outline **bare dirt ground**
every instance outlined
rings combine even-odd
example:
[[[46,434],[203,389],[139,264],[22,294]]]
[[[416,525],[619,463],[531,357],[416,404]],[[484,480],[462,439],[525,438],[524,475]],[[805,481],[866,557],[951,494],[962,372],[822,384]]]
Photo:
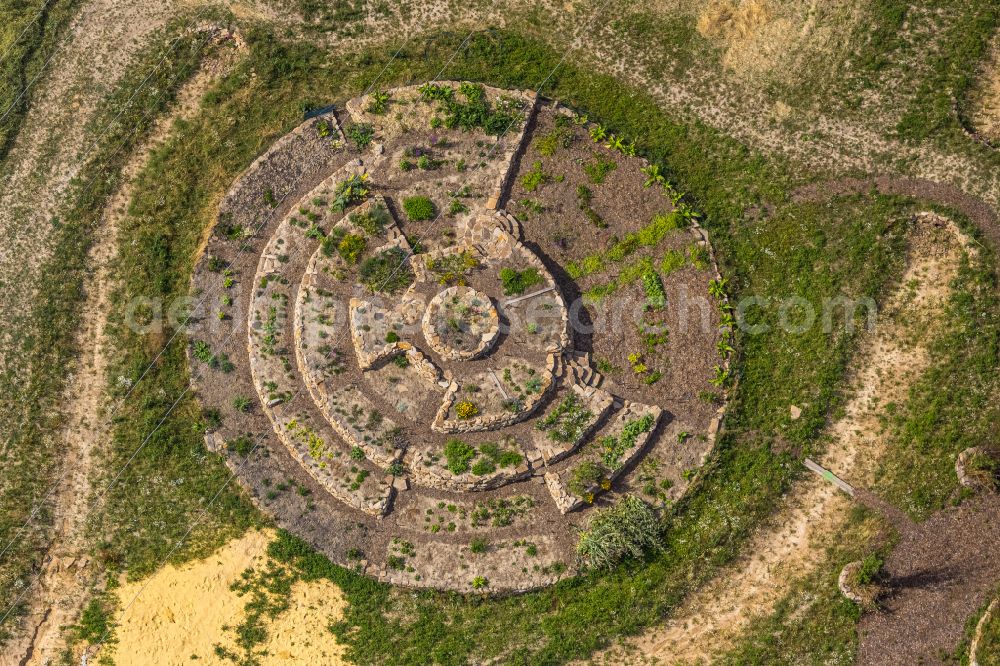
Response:
[[[809,475],[793,487],[771,519],[747,545],[744,555],[713,581],[688,598],[671,620],[604,656],[610,664],[625,651],[669,663],[707,661],[724,651],[756,615],[768,615],[797,579],[823,562],[826,554],[821,544],[831,538],[845,521],[851,502],[828,482]],[[912,237],[909,262],[897,291],[888,300],[873,334],[858,357],[849,380],[853,392],[842,417],[828,428],[829,446],[820,463],[859,486],[866,481],[884,444],[879,417],[883,404],[905,399],[909,387],[928,364],[927,345],[934,330],[931,324],[950,293],[950,281],[956,275],[965,240],[953,223],[928,214],[918,217]]]
[[[860,625],[859,663],[872,666],[932,663],[951,651],[963,636],[966,620],[988,601],[1000,576],[1000,496],[991,493],[940,512],[906,532],[886,560],[885,568],[890,580],[890,590],[879,611],[863,616]]]
[[[118,664],[155,664],[159,666],[180,666],[194,662],[213,666],[233,663],[216,656],[216,644],[234,651],[233,634],[224,630],[242,621],[247,600],[229,588],[247,568],[260,568],[266,561],[266,547],[273,537],[271,532],[250,532],[202,560],[189,563],[180,568],[168,566],[145,580],[124,585],[117,593],[123,606],[136,599],[116,633],[117,643],[114,658]],[[330,623],[339,619],[344,602],[338,589],[326,580],[294,583],[288,610],[267,624],[268,638],[257,649],[268,654],[258,662],[263,666],[275,666],[291,664],[320,664],[334,666],[341,664],[341,649],[327,629]]]
[[[166,139],[174,122],[191,116],[197,111],[200,98],[209,87],[233,65],[238,56],[237,46],[226,32],[215,39],[223,45],[204,61],[198,73],[180,89],[174,109],[158,120],[147,142],[137,150],[124,169],[125,185],[112,197],[102,222],[102,231],[92,249],[90,259],[94,271],[85,287],[86,299],[78,340],[81,355],[65,396],[67,425],[63,433],[65,457],[63,473],[53,493],[54,513],[57,517],[52,547],[38,582],[39,593],[32,597],[27,621],[28,630],[21,642],[7,647],[21,665],[42,664],[56,658],[64,646],[63,628],[75,621],[97,572],[92,570],[84,530],[92,493],[89,477],[96,446],[109,436],[109,415],[104,393],[108,351],[104,345],[104,332],[112,287],[110,272],[116,253],[118,230],[132,195],[134,179],[145,164],[153,149]]]

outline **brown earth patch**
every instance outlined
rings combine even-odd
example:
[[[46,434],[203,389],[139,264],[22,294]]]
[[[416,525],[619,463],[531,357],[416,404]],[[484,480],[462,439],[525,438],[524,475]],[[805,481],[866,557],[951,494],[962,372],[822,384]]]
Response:
[[[954,648],[963,635],[966,620],[988,601],[1000,576],[1000,496],[990,493],[939,512],[905,535],[886,560],[885,569],[889,578],[889,591],[879,611],[863,617],[859,627],[860,641],[858,662],[867,665],[895,665],[932,663]]]

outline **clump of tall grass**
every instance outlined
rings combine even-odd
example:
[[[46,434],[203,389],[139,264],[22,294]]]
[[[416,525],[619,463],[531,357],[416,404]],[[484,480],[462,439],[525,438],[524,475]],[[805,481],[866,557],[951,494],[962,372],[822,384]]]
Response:
[[[613,506],[597,511],[581,534],[577,546],[578,563],[590,569],[612,568],[624,559],[642,557],[647,551],[662,549],[662,530],[660,521],[651,507],[635,495],[625,495]]]

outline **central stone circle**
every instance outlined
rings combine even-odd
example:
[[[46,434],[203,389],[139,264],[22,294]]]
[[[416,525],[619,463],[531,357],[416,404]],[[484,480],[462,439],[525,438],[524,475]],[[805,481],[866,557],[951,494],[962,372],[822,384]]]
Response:
[[[500,333],[498,313],[489,296],[466,286],[455,286],[445,289],[432,298],[422,317],[422,331],[428,344],[443,360],[454,361],[471,360],[487,352],[495,345]]]

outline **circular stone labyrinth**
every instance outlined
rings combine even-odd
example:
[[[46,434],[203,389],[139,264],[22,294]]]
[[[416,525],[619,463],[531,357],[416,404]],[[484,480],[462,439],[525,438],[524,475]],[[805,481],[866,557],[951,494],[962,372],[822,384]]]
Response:
[[[192,379],[210,424],[207,446],[222,455],[262,509],[340,564],[394,584],[483,592],[524,591],[574,574],[576,537],[592,511],[624,491],[663,507],[676,500],[711,448],[722,417],[721,398],[701,400],[718,365],[719,308],[698,306],[702,326],[691,326],[685,308],[671,307],[675,293],[705,294],[716,273],[706,235],[692,219],[678,225],[668,196],[645,185],[644,161],[590,142],[586,120],[532,95],[467,84],[391,89],[388,100],[362,97],[307,121],[274,144],[241,175],[220,205],[218,221],[192,279],[199,323],[190,328]],[[506,211],[508,202],[539,211],[571,229],[596,218],[588,256],[569,262],[544,253],[547,243],[568,247],[542,217],[535,225]],[[562,148],[549,173],[536,155],[553,155],[543,144],[551,128]],[[627,366],[592,357],[602,349],[629,351]],[[616,297],[596,298],[597,278],[616,286]],[[470,116],[491,127],[511,125],[499,139],[484,132]],[[667,300],[657,303],[648,288],[652,275]],[[604,164],[599,180],[586,167]],[[580,205],[560,203],[575,191]]]

